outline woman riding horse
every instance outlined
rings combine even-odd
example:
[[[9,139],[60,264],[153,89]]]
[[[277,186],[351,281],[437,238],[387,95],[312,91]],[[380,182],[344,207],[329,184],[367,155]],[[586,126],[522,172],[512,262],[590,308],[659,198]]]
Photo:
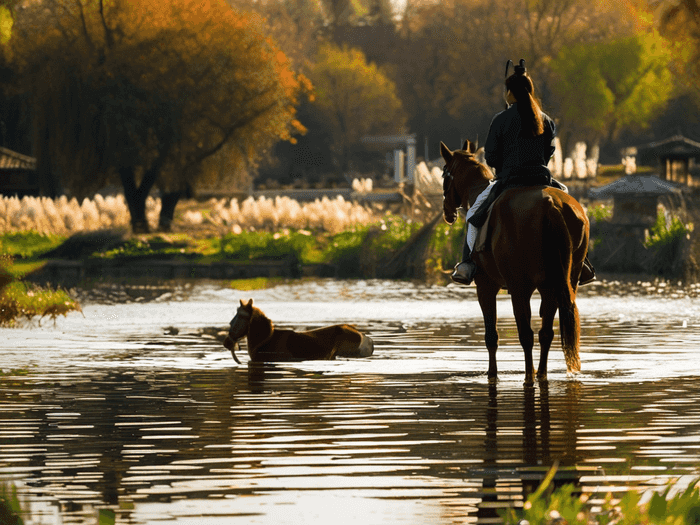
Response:
[[[462,261],[456,265],[451,277],[457,283],[468,285],[472,282],[477,268],[471,256],[476,241],[478,229],[486,220],[488,208],[505,189],[512,186],[535,185],[550,185],[566,191],[566,187],[553,179],[547,165],[555,150],[554,141],[556,130],[553,120],[543,112],[535,95],[534,84],[525,67],[525,62],[522,58],[511,76],[507,76],[511,60],[507,62],[505,84],[507,109],[497,114],[492,121],[484,149],[487,164],[495,169],[496,177],[478,197],[467,213],[467,229],[463,250]],[[579,284],[587,284],[595,279],[594,269],[586,257]]]

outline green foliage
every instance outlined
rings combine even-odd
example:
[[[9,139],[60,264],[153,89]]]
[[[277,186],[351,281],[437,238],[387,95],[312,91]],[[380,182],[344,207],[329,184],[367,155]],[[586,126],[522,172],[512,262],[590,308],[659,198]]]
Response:
[[[285,230],[281,232],[272,233],[268,232],[242,232],[238,234],[227,234],[221,240],[221,252],[227,258],[241,260],[249,260],[265,258],[280,259],[288,257],[295,257],[300,260],[304,260],[306,253],[310,251],[315,239],[311,236],[304,233]]]
[[[429,244],[426,265],[427,272],[440,273],[452,267],[461,260],[464,240],[466,232],[466,222],[462,220],[458,220],[454,225],[449,225],[441,221],[433,231]]]
[[[576,44],[563,48],[550,65],[558,78],[553,87],[561,102],[561,116],[568,127],[584,132],[592,132],[603,138],[614,138],[623,129],[647,127],[655,115],[663,108],[673,92],[672,74],[668,67],[672,56],[657,32],[647,32],[615,40]]]
[[[80,305],[63,290],[41,287],[20,281],[13,281],[6,285],[0,292],[0,326],[13,326],[19,318],[31,319],[35,317],[43,318],[47,316],[53,320],[60,315],[65,315],[72,311],[81,311]]]
[[[693,227],[692,223],[686,224],[679,218],[660,210],[657,215],[657,219],[644,243],[645,248],[650,252],[645,265],[650,273],[660,275],[675,275],[682,271],[682,260],[684,248],[690,237]]]
[[[613,210],[611,206],[607,206],[603,204],[599,204],[597,205],[589,206],[587,209],[587,213],[589,220],[593,223],[597,223],[605,221],[612,217]]]
[[[65,241],[65,237],[56,235],[46,235],[31,231],[4,233],[0,235],[0,254],[23,258],[31,258],[38,257],[47,252],[55,248]]]
[[[645,241],[644,246],[648,249],[656,251],[668,250],[668,248],[674,245],[681,240],[688,237],[693,230],[693,223],[684,224],[678,217],[671,215],[667,216],[663,210],[660,210],[657,215],[657,219],[651,229],[650,236]]]
[[[361,252],[370,231],[370,227],[358,227],[332,236],[327,245],[323,251],[322,260],[330,264],[335,264],[338,268],[339,275],[346,276],[355,276],[359,275],[360,271]]]
[[[21,503],[17,495],[17,490],[14,484],[7,485],[4,481],[0,485],[0,522],[4,525],[23,525],[24,522],[20,516],[24,511]]]
[[[316,62],[310,75],[316,91],[315,106],[331,139],[331,149],[337,165],[344,171],[348,169],[352,148],[357,148],[361,138],[367,135],[374,135],[398,133],[406,121],[406,116],[395,84],[384,70],[373,63],[369,63],[362,51],[345,47],[341,48],[331,45],[324,45],[319,50]]]

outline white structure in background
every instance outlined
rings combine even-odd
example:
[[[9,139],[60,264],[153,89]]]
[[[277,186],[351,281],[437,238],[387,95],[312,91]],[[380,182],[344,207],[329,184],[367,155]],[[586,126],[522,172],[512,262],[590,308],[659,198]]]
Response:
[[[626,175],[630,175],[636,172],[636,156],[625,156],[621,161],[624,167]]]
[[[561,147],[561,143],[558,137],[555,137],[555,150],[554,154],[550,160],[548,167],[554,178],[562,178],[564,167],[564,161]]]
[[[583,142],[577,142],[571,156],[564,159],[562,164],[561,155],[561,146],[558,138],[555,138],[556,146],[555,153],[549,164],[550,171],[555,178],[569,179],[574,178],[580,179],[593,178],[597,176],[599,157],[599,147],[596,145],[591,148],[589,156],[587,156],[587,145]]]
[[[410,135],[380,136],[368,136],[361,139],[362,143],[384,147],[393,148],[394,152],[394,180],[397,182],[404,182],[413,183],[413,178],[416,166],[416,137],[414,133]],[[399,147],[405,147],[405,153]]]
[[[414,177],[416,189],[425,195],[438,194],[442,194],[442,171],[438,166],[434,167],[430,170],[425,162],[421,162],[416,166]]]

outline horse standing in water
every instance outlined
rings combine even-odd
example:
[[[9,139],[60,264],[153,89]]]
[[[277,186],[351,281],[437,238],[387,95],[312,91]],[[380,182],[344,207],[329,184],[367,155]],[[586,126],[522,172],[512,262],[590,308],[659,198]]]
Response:
[[[589,222],[584,210],[578,201],[563,191],[547,186],[519,186],[506,190],[493,204],[490,220],[481,228],[489,228],[484,249],[473,253],[472,257],[478,268],[474,281],[485,324],[485,341],[489,354],[488,378],[495,379],[497,375],[496,355],[498,344],[496,297],[500,289],[506,288],[510,293],[521,346],[524,350],[526,382],[532,382],[535,375],[532,353],[534,336],[531,326],[531,296],[537,289],[541,296],[540,315],[542,323],[539,333],[540,357],[537,379],[546,379],[548,353],[554,337],[553,325],[554,317],[559,309],[561,339],[568,372],[579,372],[580,322],[575,300],[579,277],[587,251],[589,238]],[[441,142],[441,153],[445,163],[443,187],[443,211],[446,222],[452,224],[456,218],[458,208],[471,206],[493,178],[490,170],[474,158],[474,145],[466,141],[462,150],[451,151]]]
[[[337,356],[346,357],[370,357],[373,353],[373,340],[350,325],[335,325],[298,333],[287,329],[276,329],[270,319],[259,309],[253,306],[252,298],[247,304],[241,300],[236,314],[230,323],[230,331],[223,344],[230,350],[235,361],[241,363],[235,353],[235,347],[240,339],[247,337],[248,353],[252,362],[274,362],[316,360],[331,360]]]

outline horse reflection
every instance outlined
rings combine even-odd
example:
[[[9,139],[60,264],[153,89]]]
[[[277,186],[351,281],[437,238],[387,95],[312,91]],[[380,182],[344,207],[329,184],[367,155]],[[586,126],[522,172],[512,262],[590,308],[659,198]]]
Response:
[[[510,433],[504,430],[513,426],[511,409],[513,405],[499,406],[498,388],[494,382],[489,385],[484,444],[485,451],[482,478],[482,499],[477,511],[477,519],[488,521],[499,518],[498,512],[503,506],[504,489],[508,488],[511,493],[522,493],[523,502],[538,488],[552,465],[560,465],[552,483],[554,487],[578,482],[581,476],[575,467],[577,459],[576,448],[576,437],[579,411],[580,385],[575,382],[567,382],[565,394],[561,399],[563,405],[560,414],[565,418],[563,423],[554,425],[556,435],[564,431],[562,436],[557,435],[552,439],[552,423],[550,409],[550,389],[547,381],[540,381],[536,384],[523,385],[522,410],[522,431],[521,462],[514,457],[515,464],[521,464],[514,470],[507,467],[507,458],[512,452],[512,442],[507,442]],[[499,408],[503,412],[499,423]],[[503,421],[504,416],[509,420]],[[521,402],[518,396],[517,403]]]
[[[230,350],[235,361],[241,364],[234,351],[239,340],[246,336],[249,358],[254,362],[276,362],[314,360],[331,360],[338,356],[362,358],[369,357],[373,354],[374,346],[372,339],[348,324],[330,326],[308,331],[298,332],[287,329],[276,329],[272,321],[259,309],[254,306],[251,298],[246,304],[241,300],[236,314],[230,323],[230,330],[223,344]]]

